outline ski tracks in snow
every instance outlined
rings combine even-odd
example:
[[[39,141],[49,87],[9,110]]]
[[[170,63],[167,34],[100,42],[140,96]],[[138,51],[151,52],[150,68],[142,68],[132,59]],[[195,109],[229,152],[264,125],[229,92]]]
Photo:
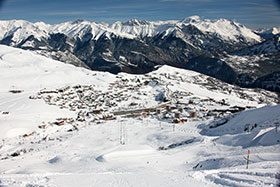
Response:
[[[114,187],[118,186],[125,187],[153,187],[157,186],[164,187],[187,186],[199,186],[197,187],[208,185],[212,186],[211,184],[204,181],[194,179],[189,176],[184,175],[177,173],[154,172],[150,173],[122,173],[106,172],[104,173],[86,173],[88,174],[65,173],[33,174],[30,175],[26,174],[16,174],[1,176],[0,174],[0,186],[3,187],[7,186],[38,187],[57,187],[61,186],[74,187],[78,186],[107,187]]]
[[[274,186],[276,183],[275,175],[274,173],[266,172],[264,173],[260,172],[240,171],[217,171],[217,173],[209,174],[205,176],[205,178],[215,183],[215,184],[219,184],[223,186]]]

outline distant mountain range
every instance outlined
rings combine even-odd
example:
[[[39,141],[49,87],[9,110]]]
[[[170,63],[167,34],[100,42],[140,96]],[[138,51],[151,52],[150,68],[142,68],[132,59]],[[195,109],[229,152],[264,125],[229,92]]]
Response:
[[[112,24],[91,22],[83,20],[79,20],[53,25],[46,24],[42,22],[32,23],[20,20],[0,21],[0,44],[2,44],[34,51],[45,56],[68,63],[94,70],[105,71],[113,73],[124,72],[138,74],[149,72],[153,70],[159,65],[170,65],[176,67],[193,70],[219,79],[228,83],[235,84],[244,87],[255,87],[280,92],[280,73],[279,28],[266,29],[254,31],[234,21],[223,19],[212,20],[206,19],[202,20],[197,16],[193,16],[182,20],[152,22],[134,19],[124,22],[116,22]]]

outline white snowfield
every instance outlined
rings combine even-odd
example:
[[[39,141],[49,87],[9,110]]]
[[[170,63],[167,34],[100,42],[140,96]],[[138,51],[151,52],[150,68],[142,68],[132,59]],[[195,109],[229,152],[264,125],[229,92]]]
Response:
[[[218,90],[207,89],[203,84],[208,77],[195,72],[164,66],[146,75],[130,75],[123,73],[116,75],[108,73],[91,71],[66,64],[37,55],[31,52],[0,45],[0,168],[0,186],[50,187],[93,186],[103,187],[108,186],[137,186],[141,187],[200,186],[275,186],[277,182],[275,174],[280,171],[280,127],[276,130],[276,125],[280,125],[280,105],[264,106],[264,104],[242,98],[235,92],[223,93]],[[75,121],[75,124],[56,125],[52,123],[58,118],[76,118],[78,110],[74,111],[45,103],[48,96],[36,94],[41,91],[54,90],[71,86],[67,92],[73,92],[76,85],[91,85],[95,93],[103,93],[109,95],[114,92],[121,98],[123,94],[127,93],[131,94],[130,100],[117,103],[114,110],[127,107],[131,102],[143,107],[151,107],[161,104],[154,98],[167,88],[169,96],[173,93],[190,93],[179,100],[185,103],[191,99],[197,103],[190,104],[186,107],[196,107],[198,114],[197,120],[188,117],[188,122],[176,124],[169,120],[153,116],[128,118],[119,115],[114,120],[81,121]],[[201,116],[204,110],[225,109],[231,106],[248,106],[257,108],[219,118]],[[138,81],[151,80],[139,88],[138,95],[135,90],[125,92],[117,87],[113,87],[116,81],[134,84]],[[261,96],[250,89],[243,92],[256,98]],[[248,150],[250,150],[249,168],[245,169]],[[211,101],[211,99],[217,101],[224,99],[230,106]],[[58,93],[53,93],[51,101],[63,96]],[[42,99],[30,99],[30,96],[42,96]],[[12,93],[9,91],[21,91],[20,93]],[[160,84],[165,82],[168,86]]]
[[[159,34],[163,34],[164,37],[175,32],[183,33],[184,26],[193,25],[205,33],[215,33],[225,40],[235,42],[242,38],[246,41],[256,43],[261,41],[261,37],[253,32],[253,31],[236,22],[224,19],[211,20],[207,19],[202,20],[197,16],[192,16],[181,20],[159,21],[143,21],[135,19],[132,19],[126,22],[122,22],[118,21],[111,24],[90,22],[83,20],[71,21],[53,25],[46,24],[42,22],[32,23],[22,20],[0,21],[0,39],[11,36],[15,46],[16,45],[33,35],[37,39],[48,38],[48,34],[53,33],[62,33],[69,36],[86,40],[88,35],[91,34],[94,40],[98,40],[104,33],[108,38],[112,34],[119,37],[127,38],[134,39],[132,38],[152,37]]]

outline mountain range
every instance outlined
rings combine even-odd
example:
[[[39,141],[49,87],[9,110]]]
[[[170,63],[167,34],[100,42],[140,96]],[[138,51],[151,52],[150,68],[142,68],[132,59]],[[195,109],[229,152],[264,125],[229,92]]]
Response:
[[[279,29],[275,28],[259,30],[254,31],[235,21],[224,19],[211,20],[207,19],[202,19],[197,16],[192,16],[182,20],[162,21],[147,21],[134,19],[124,22],[116,22],[111,24],[90,22],[85,20],[80,20],[65,22],[60,24],[52,25],[46,24],[42,22],[32,23],[21,20],[0,21],[0,44],[3,44],[33,51],[42,55],[64,62],[87,68],[92,70],[107,71],[116,74],[120,72],[139,74],[150,72],[157,68],[160,65],[168,65],[180,68],[192,70],[217,78],[225,82],[245,87],[266,89],[272,91],[280,92],[280,67],[279,58],[280,54],[279,49]]]
[[[76,33],[72,30],[73,37],[62,33],[63,25],[52,26],[41,23],[32,24],[24,21],[14,21],[1,27],[5,36],[0,39],[13,47],[0,44],[0,178],[0,186],[23,186],[27,187],[52,186],[94,186],[103,187],[107,186],[138,187],[159,186],[163,187],[178,186],[214,187],[219,186],[274,186],[278,181],[275,174],[279,172],[280,156],[279,111],[280,109],[278,93],[256,88],[243,88],[185,68],[196,69],[228,81],[242,80],[249,87],[253,81],[244,75],[255,75],[261,77],[262,72],[278,68],[267,59],[276,59],[277,40],[270,37],[264,38],[253,31],[243,43],[238,38],[215,36],[216,47],[207,49],[193,45],[193,49],[183,42],[195,41],[196,37],[211,38],[215,34],[199,32],[195,35],[179,35],[177,30],[177,38],[172,34],[130,35],[122,31],[120,35],[104,32],[102,36],[88,36],[88,44],[76,34],[82,34],[82,30]],[[186,63],[180,55],[173,65],[181,68],[158,64],[148,60],[152,58],[158,60],[170,57],[171,60],[182,53],[178,50],[186,50],[194,56],[185,57]],[[140,63],[151,63],[153,71],[143,74],[130,74],[140,69],[134,64],[135,69],[131,68],[137,57]],[[222,43],[226,45],[245,45],[242,49],[232,51],[229,47],[226,52],[219,48]],[[267,85],[275,84],[269,76],[258,79],[260,83]],[[116,71],[117,75],[106,72],[90,70],[95,68],[111,70],[130,71],[130,73]],[[96,54],[100,61],[95,59],[90,67],[86,60],[88,53],[93,60]],[[151,71],[142,65],[142,72]],[[6,34],[10,28],[14,28],[11,35]],[[50,30],[61,27],[59,33]],[[48,57],[63,59],[63,63]],[[109,69],[112,64],[121,69]],[[83,47],[94,52],[90,53],[83,51]],[[63,26],[68,29],[67,24],[75,24],[70,21]],[[77,21],[77,26],[86,21]],[[263,48],[270,45],[270,50]],[[109,65],[101,63],[106,60]],[[273,78],[277,80],[276,71]],[[136,57],[128,56],[133,53]]]

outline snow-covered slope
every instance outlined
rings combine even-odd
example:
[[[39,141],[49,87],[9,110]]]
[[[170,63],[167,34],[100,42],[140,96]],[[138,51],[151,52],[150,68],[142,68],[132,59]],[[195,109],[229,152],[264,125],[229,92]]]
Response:
[[[54,119],[54,116],[61,116],[59,115],[71,116],[72,115],[59,110],[54,109],[50,107],[46,107],[40,102],[33,102],[29,99],[29,95],[33,95],[34,91],[37,92],[45,88],[54,89],[67,85],[84,84],[90,84],[94,82],[96,86],[104,86],[108,84],[108,82],[114,80],[114,76],[108,73],[93,72],[82,68],[76,68],[72,65],[65,64],[61,62],[57,61],[19,49],[14,48],[1,45],[0,48],[0,61],[1,83],[0,87],[1,99],[1,115],[5,110],[11,111],[7,117],[1,116],[1,129],[0,137],[13,136],[24,133],[29,132],[37,126],[38,120],[43,119]],[[8,92],[12,90],[21,90],[22,93],[15,97]],[[10,116],[14,116],[12,121],[6,120]],[[94,75],[100,75],[98,76],[92,76]]]
[[[21,113],[21,108],[25,106],[25,102],[30,103],[28,97],[41,90],[48,89],[56,89],[70,85],[82,84],[83,85],[93,84],[99,90],[105,92],[108,88],[109,84],[116,80],[116,76],[109,73],[97,72],[92,71],[66,64],[37,55],[30,52],[1,45],[0,48],[0,74],[1,80],[0,91],[2,94],[2,99],[7,98],[11,98],[1,104],[0,112],[9,109],[14,97],[19,100],[18,104],[12,105],[11,109],[15,109]],[[147,75],[151,86],[147,88],[143,87],[143,92],[149,91],[151,95],[145,98],[148,102],[143,105],[146,107],[152,107],[157,105],[159,101],[154,101],[153,97],[162,94],[166,96],[173,97],[171,93],[175,94],[173,98],[178,97],[177,93],[186,92],[200,98],[211,98],[218,101],[222,98],[228,102],[240,105],[261,106],[265,103],[275,103],[277,98],[276,94],[268,93],[264,93],[271,96],[266,97],[261,93],[245,90],[241,90],[235,86],[229,85],[201,74],[191,71],[174,68],[168,66],[164,66]],[[1,123],[6,127],[1,129],[1,134],[3,137],[11,135],[10,131],[13,132],[13,128],[17,128],[15,124],[10,126],[12,121],[7,121],[9,124]],[[117,75],[122,78],[134,80],[139,79],[144,81],[144,75],[131,75],[124,73]],[[43,119],[43,115],[37,112],[41,106],[41,102],[34,108],[27,107],[31,110],[22,112],[31,114],[34,112]],[[24,122],[25,117],[23,114],[23,118],[16,118],[16,122],[20,129],[22,124],[35,125],[34,123],[28,123]],[[18,95],[11,95],[10,90],[21,90],[24,92]],[[123,104],[119,102],[118,107],[111,107],[115,109],[122,106],[130,105],[129,100]],[[156,80],[160,78],[162,82],[153,82],[153,76]],[[171,84],[168,88],[165,86]],[[22,123],[18,123],[21,119]],[[27,127],[27,132],[30,132]],[[176,83],[174,86],[174,80]],[[131,102],[135,102],[133,99]],[[51,116],[49,113],[47,116]]]
[[[227,40],[238,41],[242,39],[248,42],[259,42],[261,41],[261,37],[253,32],[253,31],[242,25],[234,21],[229,20],[225,19],[210,20],[208,19],[202,20],[197,16],[194,16],[187,18],[182,21],[183,24],[191,24],[195,26],[201,30],[202,32],[206,32],[215,33],[221,36],[222,36],[223,39]]]
[[[11,45],[15,45],[26,39],[31,36],[33,36],[40,40],[42,37],[47,38],[49,34],[48,31],[50,27],[51,26],[41,22],[36,23],[32,23],[27,21],[21,20],[13,20],[9,21],[0,21],[0,40],[5,39],[3,38],[9,37],[14,43]]]
[[[275,174],[280,163],[279,153],[280,149],[279,133],[275,133],[275,124],[279,123],[279,105],[259,108],[269,103],[275,105],[277,95],[266,91],[245,90],[222,82],[213,78],[194,72],[162,65],[157,70],[145,75],[133,75],[122,73],[115,75],[108,73],[90,71],[56,61],[19,49],[0,45],[0,186],[140,186],[271,186],[276,184]],[[249,169],[246,169],[246,161],[243,157],[247,154],[249,148],[251,152]],[[253,106],[259,109],[250,110]]]
[[[89,70],[82,68],[76,68],[72,65],[67,64],[44,57],[21,49],[18,49],[2,45],[0,45],[0,61],[1,81],[6,84],[0,84],[0,92],[6,92],[12,89],[35,90],[46,88],[55,88],[69,84],[77,84],[83,82],[86,84],[88,84],[93,81],[99,84],[107,83],[111,80],[114,80],[113,75],[109,73],[93,72]],[[93,76],[93,74],[103,74],[101,75],[100,79]],[[106,77],[105,79],[101,78],[102,77]]]
[[[152,37],[158,34],[160,34],[167,31],[174,30],[178,22],[179,21],[161,21],[155,22],[143,21],[135,19],[131,19],[131,20],[125,22],[121,22],[119,21],[109,25],[109,29],[110,28],[117,31],[121,33],[126,33],[135,37]]]
[[[164,33],[168,34],[179,28],[188,25],[193,25],[205,33],[209,32],[218,34],[225,40],[237,41],[241,38],[249,42],[260,42],[261,40],[260,36],[244,26],[238,23],[224,19],[212,20],[207,20],[209,19],[202,20],[197,16],[193,16],[183,20],[175,21],[160,21],[152,22],[133,19],[126,22],[116,22],[112,24],[98,23],[81,20],[65,22],[60,24],[50,25],[40,22],[34,24],[26,21],[17,20],[7,21],[0,21],[0,40],[11,35],[15,45],[33,35],[37,38],[43,37],[47,38],[49,33],[62,33],[68,36],[76,38],[77,37],[81,39],[86,35],[90,33],[95,40],[104,34],[110,35],[113,34],[117,36],[127,38],[150,37]]]

